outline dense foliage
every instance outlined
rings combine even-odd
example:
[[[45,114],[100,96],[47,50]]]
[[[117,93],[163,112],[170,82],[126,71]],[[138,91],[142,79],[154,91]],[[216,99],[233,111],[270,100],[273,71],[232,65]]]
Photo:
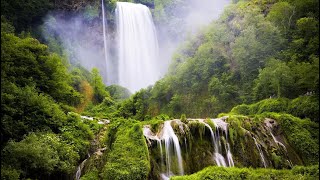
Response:
[[[73,52],[67,52],[52,32],[47,39],[39,38],[38,26],[49,10],[80,11],[87,22],[94,22],[100,18],[100,1],[38,0],[1,0],[1,179],[69,179],[73,178],[79,164],[91,153],[97,160],[80,179],[145,179],[159,177],[153,165],[158,156],[151,157],[142,130],[142,125],[150,125],[152,130],[156,131],[166,119],[179,118],[186,123],[188,117],[215,117],[220,113],[229,111],[230,141],[234,155],[244,155],[245,130],[252,129],[266,117],[277,120],[287,141],[298,154],[304,166],[318,164],[319,137],[319,0],[259,0],[243,1],[233,0],[218,20],[214,21],[194,36],[189,38],[176,52],[168,74],[154,85],[131,95],[127,89],[116,85],[106,87],[97,67],[89,70],[77,64],[69,64]],[[315,179],[319,177],[318,165],[308,167],[294,167],[290,170],[209,167],[194,175],[172,178],[179,179]],[[184,27],[181,17],[191,9],[189,1],[171,0],[129,0],[127,1],[145,4],[150,7],[155,20],[158,26],[168,23],[174,23],[165,30],[173,39],[178,37]],[[198,161],[187,171],[194,172],[203,167],[199,163],[203,157],[201,153],[212,143],[201,141],[206,132],[204,124],[190,124],[190,132],[200,140],[191,143],[197,151],[186,161],[191,162]],[[113,14],[117,0],[105,0],[109,28],[114,29],[115,19]],[[284,164],[277,164],[279,155],[273,154],[272,161],[275,168],[282,168]],[[98,119],[112,120],[110,125],[98,123]],[[95,116],[92,121],[80,115]],[[105,134],[99,134],[104,126],[107,130]],[[236,165],[241,165],[240,160],[236,158]],[[175,12],[177,6],[181,11]]]
[[[140,123],[132,120],[127,120],[121,119],[113,123],[110,127],[111,131],[109,131],[107,144],[109,145],[110,152],[108,152],[105,165],[102,174],[103,179],[108,179],[112,180],[117,179],[147,179],[150,169],[149,155],[147,146],[142,130]]]
[[[142,90],[135,95],[140,97],[144,105],[139,104],[139,99],[133,101],[129,106],[127,101],[123,107],[130,107],[134,116],[138,113],[142,113],[142,118],[147,115],[153,116],[162,113],[177,117],[184,113],[188,116],[205,117],[214,116],[221,112],[227,112],[235,105],[243,103],[252,103],[270,97],[296,98],[303,95],[312,95],[316,100],[312,106],[317,108],[319,93],[318,89],[319,83],[319,38],[318,7],[318,1],[311,0],[306,2],[296,1],[276,1],[272,2],[266,1],[241,1],[228,7],[219,19],[212,23],[200,33],[185,43],[175,55],[168,74],[151,88]],[[312,119],[316,120],[317,116],[313,116]]]
[[[62,178],[66,179],[73,175],[79,161],[85,158],[90,147],[90,142],[101,127],[96,120],[92,121],[83,119],[76,113],[68,113],[71,111],[82,113],[86,108],[90,108],[89,104],[100,104],[106,97],[112,100],[106,89],[97,70],[93,68],[92,73],[88,72],[82,68],[76,67],[69,69],[66,61],[58,55],[49,52],[47,46],[41,43],[29,35],[21,34],[18,36],[14,34],[15,29],[3,16],[1,19],[1,97],[1,147],[2,155],[1,166],[3,170],[0,175],[5,179],[31,178],[36,179],[50,179]],[[91,94],[88,90],[92,89]]]
[[[239,180],[242,179],[249,179],[253,180],[257,179],[267,179],[265,180],[272,179],[317,179],[319,176],[319,171],[318,166],[303,167],[299,166],[294,167],[292,170],[283,170],[263,169],[241,168],[229,168],[217,167],[211,166],[213,167],[208,167],[197,173],[191,175],[185,176],[178,176],[170,178],[176,180],[191,180],[214,179],[222,179],[220,180],[229,179]]]
[[[299,96],[299,97],[291,100],[286,98],[277,98],[265,99],[253,104],[247,105],[248,104],[243,104],[236,106],[232,108],[231,113],[236,114],[249,115],[260,114],[264,112],[278,112],[291,114],[297,117],[304,118],[308,118],[316,122],[320,121],[319,120],[319,105],[318,98],[314,96]]]

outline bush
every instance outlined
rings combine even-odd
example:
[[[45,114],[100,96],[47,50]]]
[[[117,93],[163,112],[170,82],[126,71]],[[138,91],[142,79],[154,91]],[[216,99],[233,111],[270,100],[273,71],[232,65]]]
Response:
[[[22,175],[26,177],[42,179],[56,172],[63,174],[68,174],[72,172],[75,168],[75,166],[79,158],[78,154],[74,150],[73,146],[68,144],[60,139],[56,134],[50,133],[32,133],[28,135],[20,142],[10,141],[8,143],[4,148],[2,152],[3,156],[3,163],[10,166],[14,169],[18,169],[22,170]],[[18,171],[11,170],[15,176]]]
[[[230,112],[230,113],[235,114],[249,115],[252,114],[251,111],[250,106],[245,104],[240,104],[242,105],[239,105],[233,108],[232,109]]]
[[[102,175],[102,179],[110,179],[114,180],[121,179],[147,179],[150,169],[149,154],[147,146],[142,130],[141,126],[138,122],[130,120],[125,120],[121,119],[117,121],[119,122],[114,122],[118,128],[113,141],[111,143],[111,148],[107,155],[107,162],[103,170]]]
[[[187,123],[187,119],[185,114],[182,114],[180,119],[182,120],[180,121],[186,124]]]
[[[316,98],[318,97],[312,96],[301,96],[291,101],[289,106],[288,109],[288,113],[301,118],[309,118],[314,121],[318,122],[319,120],[319,99]]]
[[[254,105],[258,106],[258,110],[257,112],[253,112],[251,113],[258,114],[265,112],[286,112],[288,105],[289,100],[284,98],[279,98],[275,99],[266,99],[259,102]]]
[[[208,179],[231,180],[229,179],[238,180],[247,179],[254,180],[258,180],[263,179],[267,180],[276,179],[319,179],[319,174],[318,165],[314,166],[306,167],[295,166],[292,170],[285,170],[263,169],[241,168],[230,167],[228,168],[214,166],[208,167],[196,173],[191,175],[181,176],[177,176],[170,178],[173,180],[197,180]]]
[[[41,93],[36,92],[35,88],[26,86],[27,87],[20,88],[13,84],[7,82],[3,82],[1,89],[2,89],[1,96],[1,105],[2,111],[1,115],[2,125],[2,132],[4,136],[5,141],[11,138],[15,140],[21,140],[24,135],[31,131],[43,131],[50,130],[58,134],[59,129],[66,120],[66,116],[53,99],[46,95]]]
[[[1,179],[6,180],[14,180],[19,179],[20,173],[21,175],[21,170],[17,170],[9,166],[7,166],[1,165]]]
[[[93,122],[89,121],[91,122],[88,121],[86,125],[85,121],[86,122],[84,119],[82,123],[82,121],[79,114],[74,113],[69,113],[67,119],[66,123],[64,123],[64,126],[60,129],[62,138],[68,143],[73,144],[75,151],[79,153],[81,159],[85,158],[88,152],[90,144],[90,140],[93,139],[94,135],[88,124],[90,123],[91,124]]]

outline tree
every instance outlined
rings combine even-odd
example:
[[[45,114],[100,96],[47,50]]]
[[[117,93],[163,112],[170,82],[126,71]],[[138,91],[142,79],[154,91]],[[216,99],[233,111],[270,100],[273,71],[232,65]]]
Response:
[[[6,166],[10,166],[14,169],[22,171],[21,178],[47,179],[49,175],[55,172],[63,173],[68,174],[72,172],[75,168],[76,163],[79,159],[79,155],[75,152],[72,145],[67,144],[60,139],[56,134],[50,133],[31,133],[26,136],[20,142],[10,141],[8,144],[2,151],[3,159],[2,163]]]
[[[272,6],[270,11],[267,17],[267,19],[271,21],[272,22],[283,31],[285,35],[287,34],[290,29],[293,25],[295,21],[294,16],[296,12],[295,7],[290,4],[287,2],[279,2],[277,3],[276,3]]]
[[[91,72],[92,74],[92,78],[91,82],[94,92],[93,98],[94,102],[94,103],[98,104],[102,102],[103,101],[105,97],[110,96],[109,92],[105,90],[107,89],[106,88],[102,80],[102,78],[99,73],[99,70],[97,68],[93,68]]]
[[[256,84],[254,88],[254,91],[256,99],[260,99],[267,98],[270,96],[277,95],[278,98],[283,97],[287,97],[291,95],[292,91],[291,87],[293,86],[294,82],[293,75],[291,70],[285,63],[275,59],[270,59],[267,64],[265,68],[259,71],[259,75],[257,79],[256,80]]]

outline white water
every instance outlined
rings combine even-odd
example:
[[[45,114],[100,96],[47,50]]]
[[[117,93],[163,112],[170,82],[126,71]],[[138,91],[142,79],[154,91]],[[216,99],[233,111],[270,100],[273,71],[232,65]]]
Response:
[[[214,145],[214,151],[213,156],[215,161],[218,166],[222,166],[227,167],[227,165],[224,158],[221,153],[221,146],[219,134],[217,127],[216,126],[216,130],[214,133],[213,131],[211,127],[211,126],[206,123],[205,123],[203,119],[199,119],[199,122],[203,123],[210,131],[212,140],[212,144]]]
[[[221,117],[223,118],[211,119],[211,120],[214,124],[216,128],[213,138],[214,138],[214,143],[215,149],[214,158],[218,166],[231,167],[235,166],[234,165],[234,162],[232,156],[231,149],[230,151],[230,146],[228,140],[228,122],[227,124],[224,120],[228,117]],[[226,155],[226,161],[222,155],[221,140],[219,132],[219,128],[220,129],[224,132],[225,136],[226,143],[223,145],[225,145]],[[227,159],[228,165],[226,162]]]
[[[282,142],[278,141],[272,132],[273,125],[269,122],[274,120],[268,119],[266,119],[265,122],[266,126],[270,132],[271,135],[274,141],[279,148],[279,144],[285,151],[287,151],[285,146]],[[273,123],[275,123],[274,121]]]
[[[85,116],[79,116],[83,119],[91,120],[91,122],[94,118],[93,117]]]
[[[265,159],[265,158],[261,149],[256,139],[256,138],[253,137],[253,138],[255,142],[255,144],[259,152],[260,156],[260,157],[265,168],[267,167],[267,165]]]
[[[158,141],[160,140],[151,130],[149,126],[145,126],[144,128],[143,126],[143,133],[144,135],[147,139],[149,144],[151,144],[151,141],[149,140],[154,140]]]
[[[172,121],[165,121],[164,124],[162,138],[164,140],[165,144],[166,153],[167,171],[167,176],[171,176],[172,172],[171,171],[171,158],[170,149],[172,142],[174,147],[174,148],[178,161],[179,170],[180,175],[183,175],[184,173],[182,161],[181,150],[178,138],[175,134],[171,124]]]
[[[87,160],[86,158],[83,162],[82,160],[82,163],[78,166],[75,179],[78,180],[79,180],[81,176],[81,172],[83,168],[85,163]],[[88,159],[90,157],[89,155]]]
[[[104,0],[101,0],[102,16],[103,30],[104,50],[104,55],[106,64],[108,65],[107,58],[108,60],[107,55],[107,45],[106,32],[107,34],[106,29],[106,24],[105,15]],[[107,65],[107,69],[109,68]]]
[[[278,148],[282,147],[282,150],[283,148],[287,156],[287,162],[288,162],[290,167],[293,167],[293,165],[290,159],[289,158],[287,153],[288,153],[285,145],[281,142],[277,140],[272,131],[274,125],[272,124],[277,123],[274,120],[266,118],[265,123],[266,126],[270,132],[271,135],[274,141],[278,147]]]
[[[178,138],[173,129],[170,123],[175,122],[178,126],[179,130],[181,134],[185,134],[189,130],[187,126],[179,120],[172,120],[168,121],[165,121],[162,130],[156,134],[152,132],[149,125],[144,126],[143,133],[147,140],[150,145],[152,140],[156,141],[160,149],[161,161],[161,167],[163,166],[165,161],[166,168],[165,173],[160,174],[162,179],[167,179],[175,174],[172,171],[172,160],[174,155],[177,159],[179,171],[179,175],[183,175],[184,173],[183,165],[183,161],[181,153],[181,149]],[[212,140],[212,144],[214,145],[214,149],[213,156],[215,161],[218,166],[233,167],[234,163],[230,149],[230,146],[228,142],[228,124],[224,121],[226,117],[222,117],[224,118],[212,119],[211,120],[215,125],[216,129],[213,131],[210,125],[207,124],[204,119],[187,119],[192,120],[198,121],[204,124],[210,131]],[[220,136],[221,131],[225,136],[225,143],[222,144],[222,140]],[[162,142],[164,142],[164,146],[165,152],[162,151]],[[225,153],[222,153],[222,145],[224,145]],[[184,138],[184,142],[187,148],[186,138]],[[161,159],[165,153],[165,160]],[[225,158],[222,154],[225,154]],[[172,153],[172,148],[174,150]]]
[[[135,92],[140,89],[151,85],[160,78],[160,69],[158,64],[159,50],[156,32],[151,13],[150,14],[149,8],[144,5],[125,2],[117,2],[116,13],[117,18],[118,38],[119,44],[118,48],[119,62],[118,66],[119,84],[127,88],[132,92]]]

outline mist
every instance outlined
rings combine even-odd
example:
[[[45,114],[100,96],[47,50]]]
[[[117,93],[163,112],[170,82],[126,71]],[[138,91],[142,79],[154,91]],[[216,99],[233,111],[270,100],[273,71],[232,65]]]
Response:
[[[43,37],[48,41],[50,49],[50,42],[54,43],[53,39],[55,39],[61,43],[64,55],[65,53],[71,65],[77,65],[79,64],[89,71],[93,68],[98,68],[101,75],[105,84],[112,84],[116,82],[116,77],[113,77],[112,74],[116,68],[109,62],[107,63],[105,59],[105,52],[103,38],[103,31],[102,20],[99,21],[100,17],[92,20],[89,20],[79,13],[79,14],[64,13],[57,11],[56,12],[52,12],[46,16],[45,21],[42,32]],[[110,49],[107,49],[108,58],[111,57]],[[107,34],[107,38],[110,39],[110,35]],[[106,70],[108,65],[108,71]]]
[[[108,85],[115,84],[119,84],[118,79],[118,62],[117,51],[118,49],[115,29],[117,29],[114,24],[107,26],[107,42],[108,46],[107,53],[107,61],[105,60],[103,36],[102,15],[99,8],[99,14],[96,18],[89,19],[81,13],[69,13],[56,11],[48,14],[44,20],[43,29],[43,36],[49,43],[49,48],[53,38],[62,44],[63,51],[67,56],[71,65],[79,64],[90,71],[93,67],[98,68],[105,84]],[[230,3],[230,0],[187,0],[183,1],[178,1],[178,5],[169,7],[164,9],[168,17],[166,21],[160,21],[154,18],[159,44],[159,60],[160,78],[166,74],[172,58],[173,54],[176,50],[189,36],[194,34],[214,20],[220,15],[224,7]],[[110,21],[111,17],[107,17]]]
[[[160,58],[163,63],[161,67],[161,74],[165,75],[172,60],[172,56],[180,45],[184,43],[189,37],[195,35],[202,28],[208,25],[214,20],[216,20],[223,11],[224,7],[230,4],[231,0],[184,0],[186,1],[181,1],[181,5],[175,6],[175,8],[171,7],[164,12],[171,15],[170,21],[157,23],[159,44],[160,50]]]

